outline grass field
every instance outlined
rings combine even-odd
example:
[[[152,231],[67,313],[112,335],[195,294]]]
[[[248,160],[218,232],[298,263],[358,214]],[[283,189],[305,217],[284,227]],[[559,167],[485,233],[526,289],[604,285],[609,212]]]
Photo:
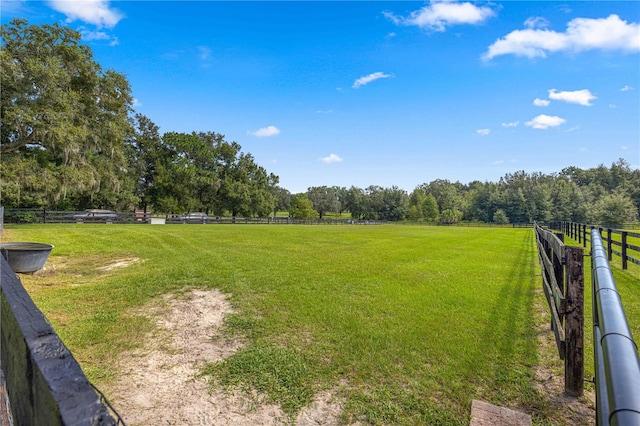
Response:
[[[22,277],[26,287],[93,382],[100,386],[117,376],[110,361],[124,350],[137,347],[153,323],[134,309],[162,294],[197,288],[218,288],[227,294],[237,313],[227,318],[227,332],[242,334],[252,343],[224,362],[208,366],[203,372],[221,383],[252,387],[263,392],[291,415],[310,402],[318,390],[340,387],[345,404],[344,421],[358,420],[371,424],[467,424],[472,398],[533,412],[534,424],[550,424],[548,407],[534,385],[535,366],[539,364],[535,306],[543,298],[532,229],[369,226],[163,225],[36,225],[7,227],[2,241],[37,241],[55,244],[50,262],[61,265],[55,277]],[[126,268],[106,272],[98,269],[119,259],[140,259]],[[633,287],[633,275],[622,286]],[[589,364],[585,377],[593,374]],[[640,306],[636,291],[634,306]],[[638,315],[637,308],[627,315]]]

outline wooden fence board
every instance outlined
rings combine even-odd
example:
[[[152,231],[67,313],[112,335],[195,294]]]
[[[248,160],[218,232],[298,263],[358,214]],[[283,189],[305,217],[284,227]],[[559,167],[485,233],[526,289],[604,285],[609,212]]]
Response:
[[[557,236],[551,232],[542,228],[536,223],[534,227],[540,263],[542,270],[543,288],[551,314],[551,327],[556,340],[559,356],[565,363],[565,393],[574,396],[579,396],[583,394],[584,388],[584,356],[583,352],[584,342],[584,286],[583,249],[579,247],[564,246],[562,235]]]

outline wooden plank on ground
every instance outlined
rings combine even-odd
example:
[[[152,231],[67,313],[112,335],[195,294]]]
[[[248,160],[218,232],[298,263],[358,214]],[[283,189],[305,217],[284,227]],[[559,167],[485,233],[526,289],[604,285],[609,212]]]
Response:
[[[478,400],[473,400],[472,405],[470,426],[531,426],[532,424],[531,416],[525,413],[502,407],[497,406]]]

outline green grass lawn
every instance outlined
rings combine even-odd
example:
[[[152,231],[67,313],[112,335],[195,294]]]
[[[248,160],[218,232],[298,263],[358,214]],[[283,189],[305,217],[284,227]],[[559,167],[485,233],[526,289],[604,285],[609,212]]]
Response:
[[[115,378],[111,360],[124,350],[137,346],[153,323],[134,309],[162,294],[197,288],[219,288],[228,295],[236,313],[227,318],[227,332],[244,334],[251,344],[224,362],[209,366],[202,371],[220,383],[257,388],[292,416],[321,389],[336,389],[345,402],[344,420],[378,424],[468,424],[472,398],[520,408],[533,414],[536,424],[546,424],[547,408],[534,386],[534,368],[538,361],[535,303],[543,298],[532,229],[387,226],[133,225],[84,225],[8,225],[2,241],[38,241],[56,245],[49,262],[62,266],[54,277],[22,277],[28,290],[92,381],[99,386]],[[96,269],[123,257],[141,259],[129,267],[102,273]]]

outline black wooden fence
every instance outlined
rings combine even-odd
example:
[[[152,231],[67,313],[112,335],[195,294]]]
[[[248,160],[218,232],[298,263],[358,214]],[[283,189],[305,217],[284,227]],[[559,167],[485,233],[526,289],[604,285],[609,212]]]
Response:
[[[598,229],[606,248],[607,258],[611,263],[614,254],[620,258],[622,269],[628,269],[629,262],[640,266],[640,233],[607,227],[586,224],[573,222],[551,222],[550,227],[561,231],[568,236],[573,239],[586,248],[589,241],[589,237],[592,229]]]
[[[542,271],[543,288],[551,313],[551,327],[555,335],[559,356],[565,363],[565,393],[574,396],[583,395],[584,387],[584,287],[583,248],[573,247],[564,244],[562,234],[556,234],[543,228],[535,222],[534,227],[540,263]]]
[[[12,209],[4,209],[4,222],[14,224],[71,223],[145,224],[150,223],[177,224],[294,224],[317,225],[381,225],[389,222],[377,220],[327,219],[297,219],[289,217],[267,217],[263,218],[257,217],[208,216],[195,219],[187,218],[180,214],[155,214],[129,211],[125,212],[114,212],[108,215],[100,214],[88,214],[83,211],[60,211],[41,209]]]
[[[6,394],[10,403],[4,406],[10,406],[9,424],[20,426],[25,425],[78,426],[109,426],[124,425],[118,415],[93,387],[70,352],[61,341],[41,311],[37,308],[6,260],[0,256],[0,365],[5,381]]]

